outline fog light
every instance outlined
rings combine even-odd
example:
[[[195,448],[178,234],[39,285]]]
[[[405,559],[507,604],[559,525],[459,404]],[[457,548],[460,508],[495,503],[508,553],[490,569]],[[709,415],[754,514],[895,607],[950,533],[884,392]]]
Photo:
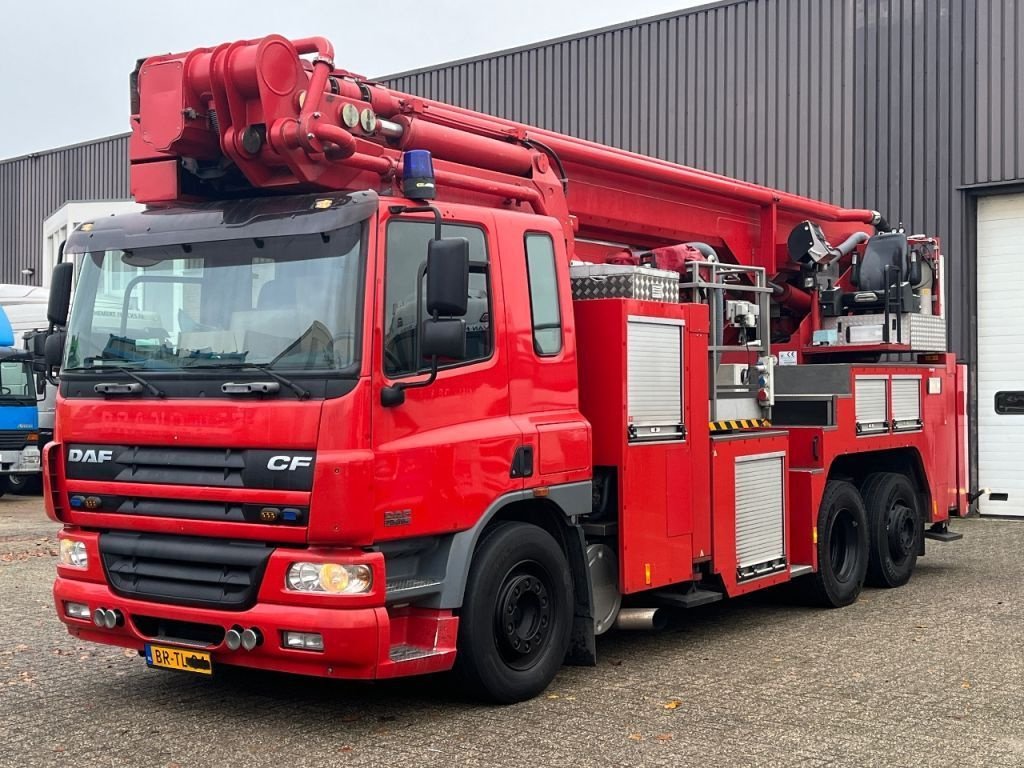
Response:
[[[78,619],[89,620],[91,617],[91,613],[88,605],[74,602],[65,602],[65,612],[67,616]]]
[[[334,563],[320,563],[300,562],[292,564],[289,568],[286,579],[287,588],[294,591],[313,592],[332,594],[361,594],[369,592],[372,587],[372,569],[367,565],[345,565]]]
[[[290,649],[297,649],[315,651],[323,651],[324,648],[322,635],[318,633],[309,633],[289,631],[283,632],[283,647]]]
[[[85,542],[68,539],[61,539],[59,547],[59,560],[62,565],[83,569],[88,567],[88,557]]]

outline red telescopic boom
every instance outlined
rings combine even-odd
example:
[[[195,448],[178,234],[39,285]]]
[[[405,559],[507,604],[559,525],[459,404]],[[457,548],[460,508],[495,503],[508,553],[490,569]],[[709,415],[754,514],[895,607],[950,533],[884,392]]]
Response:
[[[791,227],[805,219],[819,221],[833,241],[884,222],[879,212],[840,207],[399,92],[334,67],[332,44],[321,38],[294,40],[272,36],[184,53],[153,57],[141,63],[133,79],[132,191],[139,202],[160,203],[252,191],[371,188],[386,191],[400,175],[403,150],[426,149],[434,156],[439,199],[527,209],[559,218],[568,234],[635,247],[653,247],[695,240],[707,241],[737,262],[762,266],[773,274],[789,264],[784,242]]]

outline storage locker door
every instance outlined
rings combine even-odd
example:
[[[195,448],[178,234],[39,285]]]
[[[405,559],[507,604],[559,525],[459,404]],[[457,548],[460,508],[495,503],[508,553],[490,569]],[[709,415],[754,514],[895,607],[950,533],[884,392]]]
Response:
[[[896,431],[904,431],[920,429],[922,425],[921,416],[921,376],[903,376],[897,375],[892,377],[892,417]]]
[[[862,434],[882,433],[888,431],[888,399],[887,395],[888,379],[883,376],[857,376],[855,382],[855,405],[857,433]]]
[[[629,317],[627,327],[627,424],[630,441],[677,439],[684,438],[682,405],[683,393],[682,372],[683,322],[656,318]]]
[[[767,574],[785,567],[784,518],[784,458],[782,454],[764,454],[760,455],[737,457],[735,466],[736,536],[738,578],[743,579]]]

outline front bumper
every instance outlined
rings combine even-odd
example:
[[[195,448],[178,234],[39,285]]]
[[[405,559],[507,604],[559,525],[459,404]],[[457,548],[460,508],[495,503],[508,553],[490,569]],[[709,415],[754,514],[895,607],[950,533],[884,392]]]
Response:
[[[214,666],[225,664],[306,675],[350,679],[376,679],[443,671],[454,664],[458,619],[449,611],[385,606],[383,560],[379,553],[353,553],[351,562],[374,558],[375,591],[362,596],[329,598],[284,590],[284,569],[290,560],[328,557],[345,560],[322,550],[276,550],[268,565],[256,604],[240,611],[178,605],[122,596],[111,590],[101,566],[96,533],[77,531],[60,536],[86,542],[90,566],[80,570],[60,564],[53,591],[57,613],[72,635],[85,640],[140,650],[148,643],[199,649],[211,653]],[[113,628],[97,627],[91,620],[69,616],[65,606],[69,602],[87,605],[90,617],[97,608],[120,611],[124,622]],[[228,649],[222,634],[235,627],[259,629],[263,642],[251,651]],[[317,651],[283,647],[285,631],[321,634],[324,650]],[[175,622],[212,634],[217,640],[183,641],[158,628]]]
[[[10,450],[0,451],[0,474],[29,474],[41,472],[40,452],[37,446],[30,446],[20,450]]]
[[[384,607],[340,609],[258,604],[246,611],[229,612],[136,601],[117,596],[105,585],[57,577],[53,589],[57,612],[71,634],[84,640],[142,650],[148,642],[176,645],[172,639],[145,636],[138,627],[136,617],[154,617],[174,621],[212,625],[228,629],[235,625],[260,628],[264,642],[252,651],[229,650],[223,641],[213,646],[195,646],[212,654],[214,662],[308,675],[370,680],[378,676],[378,667],[388,660],[389,617]],[[90,621],[72,618],[66,615],[65,602],[85,603],[93,611],[100,607],[120,610],[125,616],[124,625],[113,629],[98,628]],[[323,636],[324,652],[319,652],[282,648],[282,633],[286,631],[318,632]]]

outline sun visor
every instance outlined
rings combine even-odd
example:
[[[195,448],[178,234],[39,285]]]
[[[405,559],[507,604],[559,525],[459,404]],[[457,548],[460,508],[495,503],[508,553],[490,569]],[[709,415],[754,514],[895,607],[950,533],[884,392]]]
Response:
[[[263,238],[331,232],[368,219],[377,210],[379,198],[376,192],[368,190],[352,193],[331,193],[205,202],[186,206],[152,208],[141,212],[121,214],[80,224],[69,237],[65,246],[65,254],[75,254],[112,250],[130,250],[149,247],[250,238]]]

